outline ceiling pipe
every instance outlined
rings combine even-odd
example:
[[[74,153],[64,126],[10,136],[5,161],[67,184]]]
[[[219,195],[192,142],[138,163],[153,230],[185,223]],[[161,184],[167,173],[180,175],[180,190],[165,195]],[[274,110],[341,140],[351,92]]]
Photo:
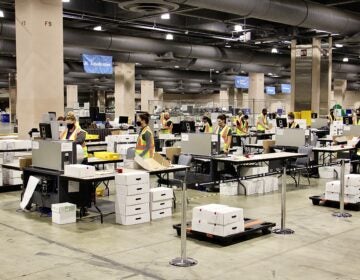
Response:
[[[335,33],[350,35],[357,33],[360,29],[360,15],[350,12],[346,12],[339,9],[308,1],[280,0],[224,0],[220,1],[216,0],[168,0],[166,2],[179,3],[196,7],[229,13],[238,15],[245,18],[255,18],[288,25],[314,29]]]

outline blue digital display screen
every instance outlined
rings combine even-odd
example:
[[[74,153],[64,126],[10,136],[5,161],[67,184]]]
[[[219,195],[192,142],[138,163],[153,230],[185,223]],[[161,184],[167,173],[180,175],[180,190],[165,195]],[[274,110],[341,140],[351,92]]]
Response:
[[[265,90],[266,94],[271,95],[275,95],[276,93],[275,87],[274,87],[269,86],[265,87]]]
[[[291,84],[281,84],[281,92],[286,94],[290,94],[291,92]]]
[[[249,87],[249,77],[245,76],[235,76],[235,88],[248,89]]]

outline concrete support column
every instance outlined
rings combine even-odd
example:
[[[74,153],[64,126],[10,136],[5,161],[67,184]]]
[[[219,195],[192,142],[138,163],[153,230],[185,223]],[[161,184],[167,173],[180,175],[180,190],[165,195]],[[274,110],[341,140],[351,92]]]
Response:
[[[343,105],[345,100],[345,94],[347,86],[347,80],[337,79],[335,79],[334,82],[334,100],[332,100],[334,104],[332,105],[334,105],[337,103]]]
[[[296,48],[297,42],[295,39],[291,41],[291,88],[290,107],[290,111],[293,112],[295,111],[295,104],[296,80]]]
[[[266,106],[265,102],[264,83],[264,73],[249,73],[249,87],[248,96],[250,105],[253,113],[257,114],[261,113],[262,109]]]
[[[73,104],[78,102],[78,86],[76,85],[66,85],[66,106],[69,108],[73,108]]]
[[[16,74],[14,73],[10,73],[9,76],[9,106],[10,122],[16,123],[16,107],[17,95],[16,78]]]
[[[321,40],[318,38],[313,38],[312,47],[312,71],[311,75],[312,79],[312,88],[311,93],[312,91],[311,100],[311,111],[319,113],[320,111],[320,82],[321,52]]]
[[[333,42],[332,37],[329,37],[328,40],[327,48],[324,48],[324,49],[321,61],[321,68],[320,91],[320,109],[319,114],[322,115],[327,115],[329,111],[329,106],[331,98],[332,74],[332,48]]]
[[[228,98],[229,106],[233,106],[234,107],[236,103],[235,102],[235,89],[232,87],[228,89]]]
[[[220,90],[220,98],[219,96],[220,106],[223,107],[228,107],[229,105],[229,94],[228,89],[224,90]]]
[[[158,101],[162,102],[163,100],[164,93],[163,88],[157,88],[155,91],[155,100],[159,100]]]
[[[141,111],[144,111],[149,112],[150,104],[149,102],[155,100],[154,83],[154,81],[146,80],[141,80]]]
[[[97,93],[97,107],[99,107],[99,111],[101,112],[105,112],[106,104],[106,95],[105,91],[100,91],[100,89]]]
[[[115,100],[115,116],[128,116],[130,121],[134,120],[135,110],[135,64],[125,63],[117,63],[114,70],[115,76],[115,90],[114,94]]]
[[[15,0],[16,24],[16,51],[17,73],[17,116],[19,123],[19,138],[28,138],[28,131],[34,127],[38,127],[42,114],[51,111],[55,111],[58,115],[62,115],[64,111],[64,94],[63,89],[64,85],[63,78],[64,74],[63,65],[63,8],[61,0]]]

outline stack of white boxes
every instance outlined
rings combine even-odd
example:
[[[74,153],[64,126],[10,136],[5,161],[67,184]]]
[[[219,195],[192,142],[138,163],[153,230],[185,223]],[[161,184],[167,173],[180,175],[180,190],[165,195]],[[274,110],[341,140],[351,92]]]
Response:
[[[116,152],[122,155],[123,156],[127,154],[127,149],[136,146],[136,144],[138,136],[137,134],[124,134],[120,135],[112,135],[106,136],[105,140],[107,144],[107,151],[111,152],[115,152],[115,143],[117,143],[116,146]]]
[[[151,219],[153,220],[162,218],[172,216],[172,210],[173,190],[170,188],[163,187],[159,187],[157,188],[153,188],[150,190],[151,206]]]
[[[65,165],[64,170],[64,175],[66,176],[79,178],[83,178],[95,176],[95,168],[96,167],[87,165],[79,164],[68,164],[70,165]]]
[[[341,166],[324,166],[318,168],[319,172],[319,177],[322,179],[330,179],[339,178],[341,175]],[[345,174],[349,174],[350,172],[350,163],[346,163],[345,166]]]
[[[58,224],[64,224],[75,223],[76,221],[76,206],[75,204],[67,203],[60,203],[56,204],[52,204],[51,206],[52,212],[52,222]]]
[[[22,175],[22,171],[13,170],[7,169],[4,168],[2,174],[2,181],[4,185],[21,185],[23,182],[21,177]]]
[[[205,233],[223,237],[242,232],[245,230],[243,210],[242,208],[238,208],[230,207],[226,205],[214,204],[205,205],[193,208],[192,230]]]
[[[149,192],[150,188],[150,178],[148,173],[139,171],[140,172],[133,172],[118,174],[115,177],[116,200],[115,203],[116,223],[127,225],[131,225],[136,224],[145,223],[150,221]]]
[[[347,203],[353,203],[355,204],[360,202],[360,175],[358,174],[347,174],[349,175],[345,175],[344,188],[344,202]],[[329,200],[338,201],[340,200],[340,181],[333,181],[326,183],[325,198],[325,199]]]

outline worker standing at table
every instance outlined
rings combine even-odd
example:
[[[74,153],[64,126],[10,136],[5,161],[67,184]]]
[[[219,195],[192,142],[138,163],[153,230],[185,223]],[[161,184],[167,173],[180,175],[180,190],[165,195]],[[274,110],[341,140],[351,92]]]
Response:
[[[86,137],[86,132],[82,129],[78,123],[74,113],[72,112],[68,112],[65,119],[66,123],[66,129],[61,133],[60,138],[62,140],[67,140],[75,142],[75,143],[80,145],[82,148],[83,153],[83,157],[82,164],[86,164],[88,161],[88,153],[87,148],[85,143]]]
[[[334,109],[330,109],[329,114],[327,118],[328,118],[328,124],[331,125],[335,120],[336,122],[336,118],[334,114]]]
[[[295,116],[293,112],[289,112],[291,113],[288,113],[288,128],[294,129],[296,128],[300,128],[299,123],[298,125],[295,121]]]
[[[171,119],[170,121],[170,116],[169,112],[164,112],[161,116],[161,123],[162,127],[161,129],[161,133],[167,134],[171,134],[172,133],[173,125]]]
[[[224,114],[217,116],[218,126],[216,132],[217,135],[220,135],[220,146],[222,151],[226,154],[228,154],[229,153],[232,139],[232,131],[230,127],[226,125],[226,117]]]
[[[353,117],[353,125],[360,125],[360,107],[356,109],[354,114]]]
[[[248,123],[248,116],[246,115],[242,115],[240,119],[239,117],[239,120],[236,120],[236,134],[239,135],[247,135],[248,133],[249,124]]]
[[[262,113],[257,117],[256,126],[258,132],[262,133],[266,132],[264,131],[269,129],[268,123],[269,124],[267,117],[267,110],[265,107],[262,111]]]
[[[145,159],[152,158],[154,157],[155,148],[153,132],[151,130],[148,124],[149,124],[150,115],[147,113],[143,113],[138,116],[137,123],[136,121],[137,126],[141,127],[141,130],[138,137],[136,146],[135,150],[135,154]]]
[[[202,120],[203,124],[204,125],[200,128],[200,132],[207,133],[213,133],[213,129],[212,122],[210,118],[206,116],[203,116]]]

